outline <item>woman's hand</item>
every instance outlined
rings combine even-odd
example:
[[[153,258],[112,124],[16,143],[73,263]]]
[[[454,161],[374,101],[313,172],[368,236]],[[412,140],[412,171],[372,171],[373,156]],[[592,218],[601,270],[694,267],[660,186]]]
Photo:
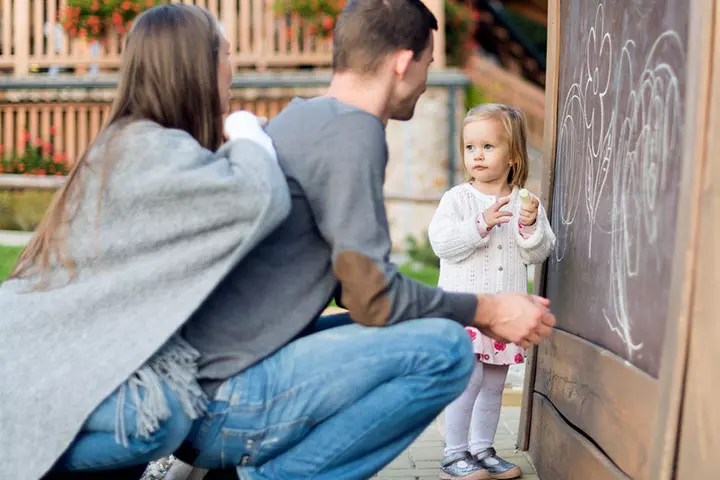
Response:
[[[238,139],[246,139],[255,142],[266,150],[275,161],[277,161],[277,154],[271,139],[264,130],[264,127],[267,123],[267,119],[263,117],[258,117],[247,111],[236,111],[229,115],[224,122],[224,131],[230,141]]]

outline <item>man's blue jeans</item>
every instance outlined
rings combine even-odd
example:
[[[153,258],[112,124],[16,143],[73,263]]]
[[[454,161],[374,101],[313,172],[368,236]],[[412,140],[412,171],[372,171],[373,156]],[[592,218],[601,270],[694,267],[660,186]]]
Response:
[[[117,391],[104,400],[86,421],[81,432],[54,466],[52,471],[86,471],[116,469],[145,464],[174,452],[183,442],[193,425],[193,420],[186,415],[176,394],[166,385],[165,392],[171,416],[165,421],[161,422],[158,428],[147,438],[136,436],[136,407],[128,398],[128,394],[123,396]],[[117,416],[120,411],[124,417],[126,445],[119,443],[115,433]]]
[[[195,421],[187,441],[199,454],[193,464],[206,468],[237,468],[240,479],[324,479],[368,479],[406,449],[442,410],[465,389],[475,362],[469,337],[461,325],[442,319],[414,320],[383,328],[372,328],[355,325],[338,326],[349,322],[347,315],[323,318],[313,331],[221,385],[209,407],[208,415]]]

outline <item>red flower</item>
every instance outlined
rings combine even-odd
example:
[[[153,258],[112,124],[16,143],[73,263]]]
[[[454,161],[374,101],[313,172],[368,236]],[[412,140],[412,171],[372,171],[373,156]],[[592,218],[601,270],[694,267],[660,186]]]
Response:
[[[112,14],[112,22],[118,25],[123,23],[123,19],[122,15],[118,12],[117,11]]]
[[[35,143],[36,146],[39,147],[43,146],[44,144],[44,143],[43,139],[39,138],[36,138]]]
[[[515,360],[514,358],[516,364],[521,364],[525,362],[524,357],[522,354],[523,353],[518,353],[517,355],[516,353]]]
[[[475,331],[471,329],[466,329],[466,331],[469,335],[471,337],[471,341],[475,341],[477,335]]]
[[[146,8],[149,8],[154,6],[155,4],[155,0],[147,0],[145,4]]]
[[[22,139],[26,142],[30,141],[31,137],[30,133],[27,131],[23,131],[22,134]]]
[[[500,351],[504,351],[506,348],[506,344],[502,342],[498,341],[496,341],[495,340],[494,345],[495,350]]]
[[[91,4],[91,11],[95,12],[99,10],[100,7],[99,2],[95,1]]]
[[[57,131],[56,127],[55,126],[51,126],[49,131],[50,135],[56,135]]]
[[[334,21],[332,17],[325,15],[323,18],[322,22],[322,26],[327,30],[333,29],[332,28],[334,24]]]

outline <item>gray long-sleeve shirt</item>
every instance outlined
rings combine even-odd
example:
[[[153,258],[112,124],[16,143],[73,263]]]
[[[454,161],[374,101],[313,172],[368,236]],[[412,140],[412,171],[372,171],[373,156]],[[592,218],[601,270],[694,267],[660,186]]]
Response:
[[[466,324],[471,324],[477,305],[476,297],[470,294],[445,292],[419,283],[402,275],[389,260],[391,244],[384,202],[383,187],[388,154],[384,126],[377,117],[331,98],[322,97],[309,100],[296,99],[267,126],[291,192],[292,204],[290,216],[248,255],[219,286],[184,329],[184,336],[202,354],[199,375],[204,388],[210,393],[223,381],[268,356],[291,341],[321,313],[336,292],[342,292],[339,299],[356,322],[367,325],[382,326],[410,319],[434,317],[448,318]]]

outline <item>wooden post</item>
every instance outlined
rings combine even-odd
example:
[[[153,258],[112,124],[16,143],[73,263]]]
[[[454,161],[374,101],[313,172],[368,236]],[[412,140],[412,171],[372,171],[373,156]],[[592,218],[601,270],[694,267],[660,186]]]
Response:
[[[560,10],[561,0],[550,0],[548,6],[547,76],[545,95],[545,112],[543,156],[543,172],[540,197],[547,212],[552,212],[552,203],[555,173],[557,116],[558,90],[560,63]],[[530,435],[533,407],[533,395],[537,365],[538,347],[533,347],[529,352],[524,381],[520,423],[518,432],[517,445],[519,449],[525,451],[529,449]],[[544,295],[545,277],[547,261],[541,267],[536,269],[534,281],[534,293]]]
[[[435,34],[434,39],[434,60],[433,67],[437,69],[441,69],[445,67],[446,63],[445,58],[445,8],[444,0],[422,0],[436,17],[438,22],[438,30]]]
[[[22,1],[16,0],[14,6],[14,36],[13,40],[14,48],[14,76],[26,76],[29,72],[29,66],[30,14],[30,3],[26,1]],[[4,28],[11,28],[7,24]]]
[[[720,321],[715,305],[716,287],[720,278],[720,257],[716,241],[720,228],[717,221],[720,215],[720,166],[716,156],[720,142],[720,41],[720,4],[715,0],[713,31],[712,71],[710,77],[711,93],[707,103],[709,107],[708,126],[705,136],[707,143],[704,153],[704,164],[697,174],[702,182],[699,186],[699,230],[696,242],[697,258],[694,271],[694,288],[691,311],[687,373],[683,398],[681,430],[679,436],[679,450],[676,478],[711,478],[717,474],[716,456],[720,449],[720,418],[714,408],[720,395],[720,377],[712,367],[715,362],[712,354],[720,337]]]

